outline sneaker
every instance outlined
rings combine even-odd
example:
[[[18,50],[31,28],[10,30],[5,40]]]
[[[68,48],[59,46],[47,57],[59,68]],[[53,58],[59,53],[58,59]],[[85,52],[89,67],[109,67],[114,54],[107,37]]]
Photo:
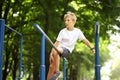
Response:
[[[57,73],[56,71],[52,78],[49,79],[51,80],[55,80],[59,77],[60,73],[59,70]]]

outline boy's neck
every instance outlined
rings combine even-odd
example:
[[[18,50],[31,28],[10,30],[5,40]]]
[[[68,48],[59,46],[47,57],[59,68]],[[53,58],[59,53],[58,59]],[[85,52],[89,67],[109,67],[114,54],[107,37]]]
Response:
[[[75,28],[74,27],[71,27],[67,28],[67,30],[71,31]]]

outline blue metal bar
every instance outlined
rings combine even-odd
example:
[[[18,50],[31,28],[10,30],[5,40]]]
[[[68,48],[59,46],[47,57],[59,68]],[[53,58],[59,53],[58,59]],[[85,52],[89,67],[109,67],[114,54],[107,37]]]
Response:
[[[64,71],[63,76],[63,80],[66,80],[66,60],[67,59],[63,58],[63,63]]]
[[[95,80],[100,80],[100,62],[99,49],[99,22],[96,22],[95,27],[95,48],[96,52],[95,59]]]
[[[22,75],[23,76],[22,74],[22,69],[23,71],[22,67],[23,69],[22,62],[22,43],[23,37],[22,39],[22,34],[17,31],[16,30],[12,28],[7,26],[6,24],[5,26],[6,28],[14,32],[18,35],[20,36],[20,61],[19,68],[20,66],[19,71],[19,76],[18,80],[22,79]]]
[[[19,74],[20,80],[23,76],[22,72],[23,72],[22,59],[22,41],[23,39],[21,35],[20,37],[20,62],[19,67],[20,65],[20,72]]]
[[[20,66],[19,71],[19,76],[18,80],[22,79],[23,76],[22,71],[23,73],[22,69],[23,71],[22,60],[22,43],[23,37],[22,39],[22,34],[17,31],[16,30],[12,28],[7,26],[6,24],[5,27],[14,32],[18,35],[20,36],[20,61],[19,68]]]
[[[53,43],[43,30],[40,28],[38,24],[34,24],[34,27],[40,32],[38,33],[42,33],[42,36],[43,34],[48,41],[49,41],[52,46],[58,53],[59,55],[60,53],[56,47],[55,47]]]
[[[42,32],[42,35],[46,36],[44,37],[48,39],[47,40],[52,44],[50,45],[55,45],[53,43],[43,30],[40,28],[38,24],[34,24],[34,26],[41,34]]]
[[[7,26],[6,24],[5,27],[14,32],[18,35],[20,36],[20,61],[19,68],[20,66],[19,71],[19,75],[18,80],[22,79],[23,75],[22,73],[23,73],[22,69],[23,71],[22,60],[22,43],[23,37],[22,39],[22,34],[17,31],[16,30],[12,28]]]
[[[4,37],[5,25],[5,20],[4,19],[0,19],[0,80],[2,80],[2,65],[3,57],[4,45]]]
[[[21,79],[21,75],[22,65],[22,34],[18,32],[12,28],[11,28],[6,25],[5,24],[5,20],[4,19],[0,19],[0,80],[2,80],[2,64],[3,52],[4,48],[3,50],[4,46],[4,35],[5,27],[9,29],[14,32],[20,36],[20,73],[19,80]]]
[[[23,75],[23,71],[22,58],[22,41],[23,39],[21,33],[20,34],[20,61],[19,68],[20,66],[19,71],[19,75],[18,80],[21,80],[22,79],[24,74]],[[16,32],[16,31],[17,30],[13,31]],[[13,30],[14,30],[14,29],[13,28]],[[19,36],[19,33],[18,34]]]
[[[41,60],[40,73],[40,80],[45,80],[45,36],[43,34],[42,38],[41,43],[42,41],[41,46]]]
[[[17,31],[16,30],[12,28],[7,26],[6,24],[5,27],[16,33],[20,36],[22,36],[22,34]]]

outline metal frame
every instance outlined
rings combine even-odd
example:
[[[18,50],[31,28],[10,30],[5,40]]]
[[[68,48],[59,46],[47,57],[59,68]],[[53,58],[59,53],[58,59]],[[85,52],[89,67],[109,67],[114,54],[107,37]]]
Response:
[[[14,32],[18,35],[20,36],[20,64],[19,65],[20,67],[18,80],[22,79],[22,75],[23,77],[22,72],[23,68],[22,63],[22,43],[23,37],[22,39],[22,34],[17,31],[16,30],[12,28],[7,26],[6,24],[5,26],[5,20],[4,19],[0,19],[0,45],[1,43],[0,48],[0,80],[2,80],[2,60],[3,54],[4,48],[3,50],[4,46],[4,34],[5,28],[6,28]]]
[[[5,20],[4,19],[0,19],[0,80],[2,80],[2,65],[3,57],[4,45],[4,37],[5,25]]]
[[[99,27],[99,22],[96,22],[95,27],[95,52],[96,50],[95,55],[95,80],[100,80],[100,62],[99,49],[99,29],[100,25]]]
[[[5,26],[6,28],[14,32],[21,37],[19,38],[20,40],[20,62],[19,67],[20,67],[18,80],[22,79],[23,75],[23,73],[22,75],[23,71],[22,58],[22,43],[23,39],[22,34],[17,31],[16,30],[12,28],[7,26],[6,24]]]

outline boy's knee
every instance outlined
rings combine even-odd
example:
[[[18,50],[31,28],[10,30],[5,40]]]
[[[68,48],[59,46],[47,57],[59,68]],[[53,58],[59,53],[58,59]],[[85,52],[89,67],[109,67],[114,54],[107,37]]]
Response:
[[[53,62],[52,64],[50,64],[49,68],[53,68],[54,66]]]

